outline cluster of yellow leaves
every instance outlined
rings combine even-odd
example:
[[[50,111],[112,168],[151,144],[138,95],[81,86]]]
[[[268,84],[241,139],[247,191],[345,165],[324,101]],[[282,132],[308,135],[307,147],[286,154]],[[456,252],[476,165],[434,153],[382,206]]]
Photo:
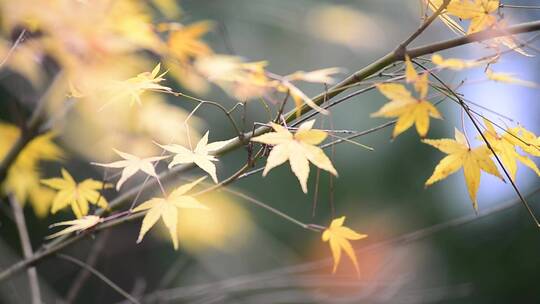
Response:
[[[280,125],[274,123],[270,124],[274,131],[252,138],[252,141],[274,146],[273,147],[268,158],[263,173],[263,177],[273,168],[282,164],[288,160],[290,164],[291,169],[298,179],[304,193],[307,193],[307,182],[309,175],[309,161],[316,166],[337,176],[337,172],[329,158],[324,153],[321,148],[316,146],[326,139],[327,133],[321,130],[313,129],[312,128],[316,120],[310,120],[300,125],[297,131],[293,134],[286,128]]]
[[[424,139],[423,142],[436,148],[448,155],[439,162],[430,178],[424,184],[428,186],[445,178],[463,168],[466,183],[471,200],[472,200],[474,209],[478,211],[478,206],[476,196],[480,183],[481,171],[488,173],[497,177],[502,178],[495,164],[491,158],[492,154],[491,150],[485,144],[474,148],[470,146],[464,134],[455,129],[455,139]]]
[[[447,7],[439,17],[443,22],[446,25],[455,32],[459,34],[470,34],[493,28],[504,30],[506,26],[504,20],[499,20],[497,14],[500,4],[500,0],[451,0]],[[525,56],[531,56],[521,49],[511,37],[499,37],[493,39],[493,42],[489,46],[498,50],[500,44],[504,45],[509,48]],[[442,4],[444,0],[424,0],[423,3],[433,11],[437,11]],[[464,20],[469,21],[467,31],[453,18],[458,18],[459,21]]]
[[[299,181],[303,192],[307,194],[307,182],[309,175],[309,161],[322,170],[326,170],[337,177],[337,172],[331,161],[317,145],[324,141],[328,135],[325,131],[313,129],[315,120],[311,120],[301,124],[296,132],[293,134],[285,127],[272,122],[271,126],[274,131],[252,138],[251,141],[257,142],[273,146],[266,163],[263,173],[263,177],[272,169],[282,164],[288,160],[290,164],[291,169]],[[368,236],[367,235],[359,234],[347,227],[342,226],[346,217],[341,217],[333,220],[329,228],[324,231],[322,235],[322,241],[329,242],[334,261],[333,273],[334,274],[341,259],[341,252],[343,249],[352,261],[358,273],[359,269],[355,253],[349,241],[352,240],[359,240]],[[306,74],[297,74],[296,77],[304,77]]]
[[[12,194],[22,204],[29,201],[38,217],[45,217],[49,212],[50,206],[53,196],[53,192],[40,184],[40,175],[39,164],[43,161],[55,161],[60,159],[64,153],[53,141],[54,134],[50,132],[39,136],[30,141],[24,149],[19,154],[7,173],[6,179],[1,186],[1,191],[6,194]],[[21,135],[20,129],[15,126],[5,123],[0,123],[0,161],[4,158]]]
[[[358,274],[359,272],[359,268],[358,264],[354,250],[349,241],[352,240],[359,240],[367,237],[367,235],[358,233],[351,229],[347,227],[343,226],[346,217],[342,216],[333,220],[328,228],[323,232],[322,237],[323,242],[329,242],[334,261],[333,273],[335,273],[339,264],[341,260],[341,251],[343,250],[351,260],[353,263]]]
[[[164,80],[163,76],[167,73],[165,72],[159,74],[161,68],[161,64],[157,64],[151,72],[145,72],[141,73],[136,76],[123,81],[116,82],[107,89],[111,92],[106,105],[112,103],[122,100],[128,99],[130,106],[136,103],[142,106],[141,95],[144,93],[149,91],[171,93],[172,89],[160,84],[158,84]]]
[[[429,86],[427,72],[419,75],[414,68],[408,56],[405,61],[406,67],[406,81],[413,84],[415,89],[419,96],[418,98],[412,96],[411,92],[407,90],[404,85],[397,83],[383,83],[377,85],[378,90],[385,96],[391,100],[376,112],[372,114],[372,117],[385,117],[390,118],[397,117],[397,121],[393,131],[394,138],[408,129],[414,124],[418,133],[421,137],[425,137],[429,129],[430,117],[438,119],[443,119],[437,108],[433,104],[426,100]]]
[[[296,81],[301,81],[313,83],[332,84],[336,80],[331,76],[341,71],[337,68],[329,68],[308,72],[298,71],[284,77],[280,77],[266,71],[267,62],[263,61],[255,62],[244,62],[241,57],[225,55],[214,55],[200,58],[195,64],[196,69],[209,80],[215,83],[236,99],[244,101],[252,99],[264,97],[273,100],[269,95],[272,92],[288,93],[293,99],[298,111],[305,104],[323,114],[328,112],[317,105],[304,93],[299,88],[292,83]]]
[[[533,133],[520,126],[505,130],[503,134],[499,134],[495,129],[494,125],[489,120],[484,119],[485,130],[482,136],[477,137],[481,141],[487,140],[491,149],[485,143],[475,148],[471,147],[464,134],[455,129],[455,140],[451,139],[440,139],[436,140],[428,139],[422,141],[440,150],[448,155],[439,162],[432,175],[425,183],[428,186],[436,182],[441,180],[463,168],[466,184],[475,210],[478,210],[478,206],[476,196],[479,186],[481,173],[483,171],[499,178],[503,179],[492,159],[494,152],[500,160],[504,168],[508,173],[511,179],[515,180],[518,167],[517,166],[518,161],[532,170],[540,177],[540,171],[535,162],[528,157],[518,152],[518,147],[527,154],[538,157],[540,154],[540,139]]]
[[[484,124],[486,128],[483,134],[484,136],[500,159],[504,167],[508,172],[513,181],[515,180],[517,169],[517,161],[533,170],[536,174],[540,176],[540,171],[535,163],[529,157],[522,155],[517,152],[516,148],[528,142],[524,140],[520,140],[517,130],[508,130],[501,135],[495,129],[493,124],[484,118]],[[538,149],[534,155],[538,156]]]
[[[203,177],[191,183],[181,186],[174,190],[165,198],[153,198],[137,206],[133,211],[138,212],[147,211],[142,224],[137,242],[137,243],[141,242],[145,235],[161,217],[169,232],[175,249],[178,249],[177,223],[178,219],[178,209],[185,208],[207,209],[207,207],[202,204],[195,198],[185,194],[189,191],[204,179]]]
[[[109,186],[93,179],[86,179],[80,183],[77,183],[69,173],[68,171],[62,168],[62,178],[55,178],[45,179],[40,182],[58,191],[53,199],[51,211],[53,214],[66,207],[70,206],[73,212],[78,219],[88,214],[89,210],[89,204],[92,204],[102,208],[107,208],[108,204],[106,200],[99,191]]]

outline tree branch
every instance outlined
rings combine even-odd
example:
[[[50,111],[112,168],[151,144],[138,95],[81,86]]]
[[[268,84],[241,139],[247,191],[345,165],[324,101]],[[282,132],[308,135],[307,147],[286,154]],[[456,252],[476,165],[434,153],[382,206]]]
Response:
[[[93,267],[73,257],[67,255],[61,254],[57,254],[58,258],[68,261],[78,266],[87,270],[101,280],[107,285],[109,286],[118,293],[124,297],[130,302],[136,304],[140,304],[140,302],[108,278],[96,269]]]
[[[14,215],[16,225],[19,235],[21,245],[24,259],[29,259],[33,254],[32,248],[28,232],[23,210],[21,206],[14,196],[10,195],[9,199]],[[41,295],[37,273],[35,266],[27,269],[27,271],[30,289],[31,299],[33,304],[42,304]]]

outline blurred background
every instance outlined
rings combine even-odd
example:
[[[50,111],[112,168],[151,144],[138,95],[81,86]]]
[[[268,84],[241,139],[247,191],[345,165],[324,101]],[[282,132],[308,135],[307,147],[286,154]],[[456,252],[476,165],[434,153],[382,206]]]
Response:
[[[311,166],[308,195],[304,195],[287,164],[274,169],[264,178],[259,174],[238,181],[232,187],[306,223],[328,225],[332,218],[347,215],[346,225],[370,237],[354,243],[360,265],[360,279],[348,259],[344,259],[335,275],[331,275],[330,250],[317,234],[300,228],[267,211],[224,191],[200,199],[211,208],[211,212],[185,210],[179,217],[180,248],[175,252],[159,223],[139,245],[135,244],[140,224],[137,220],[94,235],[64,251],[82,260],[94,257],[94,267],[124,289],[153,303],[538,303],[540,296],[536,283],[540,278],[540,236],[509,184],[483,174],[478,197],[480,212],[515,202],[514,206],[471,221],[454,221],[436,231],[422,230],[433,225],[474,216],[461,171],[425,190],[424,183],[443,154],[427,145],[421,144],[416,133],[410,130],[392,141],[390,127],[356,139],[374,148],[373,152],[345,143],[325,151],[331,156],[340,178],[332,178]],[[281,75],[330,67],[343,67],[341,79],[385,54],[417,28],[421,11],[419,1],[378,0],[332,1],[298,0],[231,0],[225,1],[183,0],[181,4],[182,24],[212,19],[214,27],[204,38],[216,53],[239,55],[249,61],[268,60],[268,71]],[[46,162],[41,169],[45,178],[58,176],[60,167],[66,167],[79,180],[89,177],[100,179],[104,171],[89,165],[89,161],[111,160],[110,143],[126,145],[144,154],[152,138],[166,140],[174,129],[177,143],[185,139],[183,120],[195,105],[184,98],[159,96],[160,102],[174,107],[135,121],[155,127],[143,141],[134,141],[130,133],[105,140],[112,120],[119,117],[109,108],[97,117],[82,117],[78,114],[69,115],[59,124],[57,144],[65,150],[64,163]],[[482,70],[464,72],[442,74],[451,84],[468,81],[460,90],[468,99],[512,118],[536,134],[540,133],[538,89],[483,82]],[[353,98],[333,109],[331,116],[318,118],[319,127],[362,131],[384,123],[384,119],[368,117],[387,101],[379,93],[372,91]],[[30,90],[28,82],[4,68],[0,73],[0,120],[16,124],[32,110],[32,101],[41,93]],[[73,289],[81,268],[51,256],[37,267],[45,303],[61,302]],[[210,129],[210,141],[225,140],[236,134],[220,111],[202,107],[189,124],[199,135]],[[0,267],[4,268],[21,259],[20,245],[7,203],[2,201],[0,253]],[[540,82],[538,58],[509,53],[495,66],[497,71],[516,73],[523,79]],[[74,299],[74,303],[118,303],[124,298],[91,275],[83,284]],[[38,248],[50,232],[47,225],[73,217],[70,211],[40,218],[28,204],[25,212],[33,247]],[[454,103],[443,102],[440,107],[445,120],[433,122],[428,138],[452,138],[454,127],[462,128],[460,111]],[[28,303],[26,274],[21,274],[0,286],[0,301],[4,303]],[[217,167],[220,179],[229,176],[245,162],[246,150],[239,150],[223,158]],[[456,36],[437,20],[413,45],[420,45]],[[519,189],[526,195],[540,188],[538,175],[520,166],[517,178]],[[247,103],[245,129],[250,130],[254,122],[266,122],[269,117],[260,102]],[[489,53],[477,44],[441,53],[446,57],[474,59]],[[540,18],[540,10],[503,10],[509,24]],[[207,92],[194,94],[231,107],[237,102],[216,86],[211,86]],[[311,97],[325,90],[322,85],[300,86]],[[540,215],[540,195],[533,194],[527,199]],[[536,0],[503,1],[507,4],[534,5]],[[182,92],[194,92],[171,81],[166,84]],[[512,125],[489,112],[479,110],[495,121]],[[466,125],[467,134],[474,134],[473,126]],[[126,64],[129,70],[142,71],[134,65]],[[140,183],[140,179],[129,183],[126,189]],[[105,194],[111,199],[117,194],[111,191]],[[398,237],[416,232],[406,239]]]

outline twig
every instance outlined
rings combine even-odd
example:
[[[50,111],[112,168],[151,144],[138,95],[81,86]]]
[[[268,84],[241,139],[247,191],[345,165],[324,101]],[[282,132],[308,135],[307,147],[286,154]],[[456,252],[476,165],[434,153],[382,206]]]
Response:
[[[449,4],[451,0],[445,0],[436,11],[427,19],[423,22],[419,28],[404,41],[401,43],[395,51],[396,54],[401,57],[405,57],[407,46],[412,42],[428,28],[431,24],[446,8]]]
[[[93,274],[114,290],[125,298],[132,303],[137,304],[141,304],[138,300],[133,297],[127,292],[113,282],[95,268],[73,257],[63,254],[57,254],[56,256],[61,259],[68,261],[81,267],[87,270]]]
[[[78,274],[67,293],[66,298],[66,303],[73,303],[75,300],[79,292],[90,275],[90,271],[84,267]],[[93,267],[96,263],[98,258],[104,247],[107,241],[110,232],[107,230],[94,244],[91,249],[86,260],[86,264]]]
[[[23,254],[23,257],[26,259],[30,258],[33,254],[32,248],[22,207],[13,195],[9,195],[8,198],[14,214],[15,223],[18,231]],[[34,267],[28,267],[27,272],[32,302],[34,304],[42,304],[41,295],[37,273],[36,268]]]

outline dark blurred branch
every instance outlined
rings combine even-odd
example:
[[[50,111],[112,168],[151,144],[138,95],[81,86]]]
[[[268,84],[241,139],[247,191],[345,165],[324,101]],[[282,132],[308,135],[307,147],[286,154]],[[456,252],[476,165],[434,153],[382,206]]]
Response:
[[[73,303],[75,300],[79,292],[88,278],[90,277],[90,271],[84,267],[78,274],[71,286],[67,294],[66,299],[66,303]],[[106,243],[110,233],[107,229],[93,245],[86,259],[86,265],[94,267]]]
[[[239,276],[220,281],[198,285],[186,286],[156,291],[147,295],[143,298],[145,302],[152,302],[158,300],[176,301],[182,299],[189,299],[194,300],[194,297],[198,297],[208,295],[208,291],[228,291],[231,289],[235,291],[240,291],[252,288],[263,288],[263,286],[269,286],[275,280],[281,282],[290,280],[290,285],[305,281],[301,279],[288,280],[285,276],[293,274],[304,273],[330,266],[333,262],[333,258],[327,258],[318,261],[305,263],[259,273]],[[512,200],[490,208],[485,209],[477,214],[472,213],[461,217],[395,237],[382,241],[365,245],[360,244],[355,252],[359,254],[392,246],[406,245],[432,236],[440,232],[445,231],[463,226],[491,216],[499,214],[519,205],[520,200]],[[326,284],[332,284],[340,281],[334,276],[328,276]],[[540,188],[537,188],[525,196],[530,197],[540,192]],[[354,284],[360,285],[364,282],[354,282]],[[345,281],[351,283],[350,279]]]
[[[42,130],[42,126],[46,116],[46,103],[50,95],[57,87],[58,82],[61,77],[57,75],[50,85],[48,89],[36,103],[36,106],[32,114],[27,123],[22,125],[21,128],[20,136],[1,162],[0,165],[0,184],[2,184],[5,179],[10,168],[24,148],[35,138],[45,132],[47,130]]]
[[[113,282],[95,268],[73,257],[67,255],[61,254],[57,254],[56,256],[61,259],[68,261],[74,264],[87,270],[113,289],[118,293],[124,297],[130,302],[136,304],[141,304],[138,300],[134,298],[127,292]]]
[[[30,258],[33,254],[32,246],[30,240],[23,210],[20,204],[13,195],[9,195],[9,201],[11,206],[14,214],[15,223],[18,231],[23,254],[23,257],[26,259]],[[38,277],[37,272],[35,267],[28,267],[27,272],[29,283],[31,298],[33,304],[42,304]]]
[[[407,50],[407,55],[413,58],[475,42],[479,42],[499,37],[536,31],[540,30],[540,20],[509,26],[503,30],[499,29],[490,29],[464,36]],[[393,51],[356,72],[326,91],[314,97],[313,102],[318,105],[338,95],[355,84],[359,83],[390,65],[404,58]],[[86,233],[78,234],[59,238],[43,246],[31,257],[19,262],[0,272],[0,282],[15,274],[40,261],[44,258],[66,247],[82,238]],[[271,128],[264,126],[256,129],[252,132],[245,133],[241,138],[237,137],[231,140],[229,144],[216,152],[216,156],[221,156],[241,147],[253,137],[269,132]],[[110,209],[120,206],[136,196],[140,189],[136,186],[110,202]],[[175,176],[179,173],[194,168],[193,163],[176,167],[172,170],[165,172],[159,175],[160,180],[167,180]],[[298,112],[294,109],[284,115],[287,123],[295,120]],[[142,217],[143,213],[128,215],[129,218],[119,222],[119,223]],[[304,105],[299,111],[302,115],[312,110],[310,106]],[[145,185],[144,190],[156,184],[156,179],[152,179]],[[104,214],[105,210],[99,210],[98,215]],[[101,226],[111,227],[110,223],[106,223]]]

